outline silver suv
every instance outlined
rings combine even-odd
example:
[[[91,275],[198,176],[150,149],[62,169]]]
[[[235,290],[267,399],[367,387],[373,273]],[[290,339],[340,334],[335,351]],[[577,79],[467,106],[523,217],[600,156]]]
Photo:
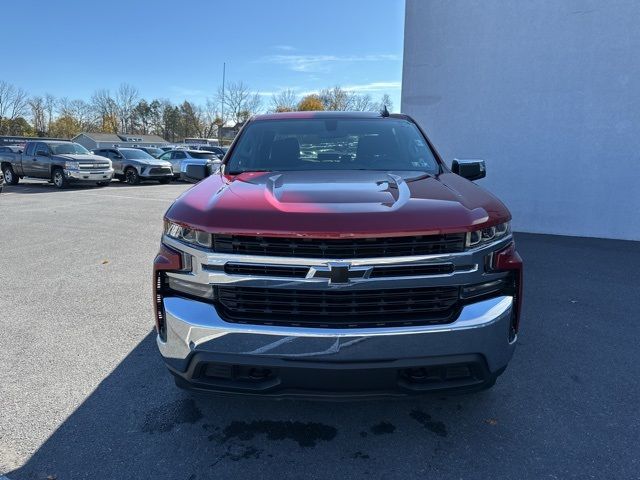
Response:
[[[126,183],[134,185],[139,183],[144,180],[156,180],[163,184],[169,183],[173,179],[173,175],[170,163],[160,159],[155,158],[146,152],[137,148],[115,148],[94,149],[95,154],[111,159],[114,171],[114,177]]]
[[[219,157],[215,153],[207,151],[177,149],[166,152],[159,157],[159,159],[170,162],[175,179],[187,179],[187,166],[192,165],[207,165],[214,161],[218,161]]]

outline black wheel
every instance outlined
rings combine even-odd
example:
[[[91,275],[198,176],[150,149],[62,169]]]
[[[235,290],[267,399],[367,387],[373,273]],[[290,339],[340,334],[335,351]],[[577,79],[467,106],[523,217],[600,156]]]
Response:
[[[52,179],[53,183],[56,188],[61,189],[65,188],[68,184],[68,182],[64,175],[64,171],[60,168],[56,168],[52,173]]]
[[[109,185],[110,181],[100,181],[102,182],[97,182],[97,184],[96,185],[100,187],[104,187]]]
[[[138,173],[136,169],[131,167],[130,167],[126,169],[125,174],[125,182],[131,185],[136,185],[140,183],[140,178]]]
[[[164,179],[160,179],[159,182],[161,184],[169,184],[171,182],[172,178],[162,178]]]
[[[12,168],[11,165],[5,165],[2,169],[2,170],[4,177],[4,182],[11,185],[16,185],[19,181],[19,177],[14,173]]]

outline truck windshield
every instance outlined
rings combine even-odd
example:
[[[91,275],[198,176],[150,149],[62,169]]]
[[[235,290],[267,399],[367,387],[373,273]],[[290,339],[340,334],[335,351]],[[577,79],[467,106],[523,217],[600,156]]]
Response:
[[[62,143],[48,143],[54,155],[71,154],[91,154],[86,148],[79,144],[70,142],[66,142]]]
[[[165,152],[159,148],[147,148],[146,152],[153,156],[157,158],[158,157]]]
[[[144,160],[154,159],[154,157],[146,152],[138,149],[131,148],[129,149],[119,149],[119,152],[127,159],[146,159]]]
[[[413,123],[407,120],[391,118],[349,119],[326,118],[316,119],[258,120],[249,124],[242,133],[226,167],[228,174],[236,174],[248,171],[350,170],[391,170],[422,171],[432,174],[439,174],[440,167],[424,137]]]

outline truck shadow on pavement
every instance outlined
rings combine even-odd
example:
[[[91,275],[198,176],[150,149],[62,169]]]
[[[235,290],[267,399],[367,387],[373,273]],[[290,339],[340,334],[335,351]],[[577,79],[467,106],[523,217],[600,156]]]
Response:
[[[340,478],[346,471],[356,475],[391,472],[400,467],[393,464],[404,455],[411,454],[432,456],[449,449],[451,428],[458,430],[456,423],[470,422],[470,402],[489,407],[498,399],[489,394],[450,398],[430,397],[425,399],[338,403],[267,400],[193,395],[178,389],[163,365],[156,350],[154,335],[150,333],[46,441],[21,468],[6,474],[11,479],[115,479],[142,478],[191,480],[219,476],[223,478],[252,475],[258,478],[324,478],[328,467]],[[481,420],[474,428],[484,430],[492,428]],[[389,449],[396,451],[393,459],[388,459]]]

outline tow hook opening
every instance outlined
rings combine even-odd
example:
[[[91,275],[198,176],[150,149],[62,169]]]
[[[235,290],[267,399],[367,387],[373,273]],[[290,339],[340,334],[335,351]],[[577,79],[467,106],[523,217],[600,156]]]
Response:
[[[211,363],[206,363],[201,371],[201,376],[211,380],[223,380],[243,382],[259,383],[276,378],[275,372],[270,368],[258,366],[251,366]]]
[[[428,367],[414,367],[405,369],[401,371],[401,376],[407,381],[411,383],[421,384],[440,383],[455,380],[472,379],[476,377],[473,370],[469,364],[456,364],[454,365],[448,365]]]
[[[271,372],[269,369],[261,368],[257,367],[259,368],[251,368],[249,372],[249,378],[255,380],[263,380],[268,378],[271,376]]]

